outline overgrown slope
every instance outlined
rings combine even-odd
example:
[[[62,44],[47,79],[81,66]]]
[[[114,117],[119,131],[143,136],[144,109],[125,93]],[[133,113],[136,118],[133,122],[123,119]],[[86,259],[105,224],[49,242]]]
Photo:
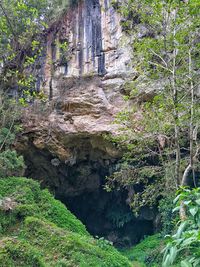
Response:
[[[160,235],[159,234],[155,234],[155,235],[147,237],[138,244],[135,246],[131,248],[122,250],[122,254],[126,256],[129,260],[134,261],[140,262],[139,266],[144,267],[148,266],[157,267],[162,265],[162,258],[163,254],[160,252],[163,250],[164,246],[164,241]]]
[[[38,183],[32,180],[24,178],[17,178],[13,177],[0,180],[0,257],[0,266],[4,267],[17,266],[70,266],[93,267],[98,266],[102,267],[106,266],[113,267],[117,266],[122,267],[131,266],[128,260],[124,257],[114,248],[101,240],[96,240],[89,235],[84,226],[74,215],[69,212],[63,204],[53,198],[47,190],[41,190]]]

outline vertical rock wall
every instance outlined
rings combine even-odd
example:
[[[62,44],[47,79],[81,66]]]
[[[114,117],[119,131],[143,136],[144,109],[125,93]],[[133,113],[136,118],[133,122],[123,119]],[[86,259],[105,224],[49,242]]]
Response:
[[[47,54],[45,70],[46,76],[46,89],[49,90],[49,83],[51,87],[56,87],[56,83],[51,80],[52,74],[54,74],[54,78],[62,75],[66,77],[74,77],[98,75],[107,77],[106,79],[116,76],[127,76],[131,68],[131,50],[129,47],[127,37],[122,33],[122,29],[120,23],[120,16],[111,5],[111,0],[79,0],[77,4],[71,5],[62,19],[55,23],[50,29],[47,39]],[[67,48],[61,49],[62,44],[66,42],[67,44]]]
[[[27,165],[26,176],[40,180],[42,186],[50,188],[58,199],[62,200],[87,226],[90,232],[95,235],[104,236],[118,245],[129,245],[139,241],[144,235],[149,234],[153,231],[153,215],[148,217],[142,215],[138,218],[134,217],[126,201],[128,194],[127,190],[118,191],[110,193],[104,191],[105,177],[111,174],[118,169],[122,153],[117,146],[105,138],[108,133],[117,134],[119,125],[113,123],[115,116],[126,104],[120,92],[124,84],[132,73],[131,60],[131,49],[129,45],[129,40],[122,31],[120,23],[120,16],[111,5],[111,0],[80,0],[75,3],[71,5],[63,16],[51,25],[47,33],[46,55],[41,60],[41,75],[36,87],[43,87],[51,100],[45,104],[36,101],[24,111],[24,132],[21,136],[16,148],[24,157]],[[120,222],[124,220],[123,228],[116,225],[116,215]]]

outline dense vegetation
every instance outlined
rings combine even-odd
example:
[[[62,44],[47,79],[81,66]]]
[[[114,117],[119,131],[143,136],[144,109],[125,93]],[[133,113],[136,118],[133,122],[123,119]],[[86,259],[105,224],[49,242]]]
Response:
[[[41,190],[39,184],[33,180],[22,178],[7,178],[0,180],[0,190],[1,194],[0,209],[0,235],[1,239],[0,246],[0,265],[5,267],[14,266],[103,266],[113,267],[122,266],[126,267],[131,266],[128,260],[124,257],[106,241],[92,238],[85,229],[84,225],[69,212],[63,204],[53,198],[47,190]]]
[[[14,148],[16,136],[22,131],[20,115],[24,108],[36,98],[47,102],[41,87],[39,92],[36,84],[38,63],[44,52],[44,44],[49,25],[61,16],[67,5],[74,4],[78,1],[53,1],[47,0],[37,1],[1,0],[0,6],[0,172],[0,266],[112,266],[134,266],[172,266],[191,267],[200,266],[199,233],[200,222],[199,161],[199,122],[200,110],[198,90],[200,82],[199,74],[200,60],[199,46],[200,12],[200,0],[181,1],[177,0],[134,0],[112,1],[113,7],[123,16],[122,29],[131,37],[134,57],[135,74],[131,81],[127,82],[124,89],[124,98],[132,103],[132,107],[119,113],[116,119],[123,127],[121,135],[109,138],[126,151],[119,170],[107,179],[106,190],[126,188],[129,192],[129,203],[134,215],[138,215],[142,207],[156,207],[161,217],[160,233],[152,237],[148,237],[135,247],[120,253],[106,240],[92,238],[86,230],[84,225],[79,221],[58,201],[53,198],[47,190],[41,191],[39,184],[31,180],[10,176],[23,176],[25,168],[23,157],[18,155]],[[146,87],[151,88],[149,93],[144,92]],[[66,44],[62,44],[64,50]],[[167,233],[167,239],[163,240]]]
[[[125,17],[122,24],[127,33],[133,37],[133,50],[136,73],[132,81],[128,81],[125,89],[126,99],[134,100],[131,109],[122,111],[116,119],[124,124],[123,130],[125,133],[114,141],[121,143],[129,149],[125,168],[115,175],[109,181],[112,187],[112,180],[119,183],[122,176],[121,184],[131,184],[131,181],[145,184],[142,194],[133,199],[132,204],[136,206],[145,200],[148,205],[157,199],[160,194],[172,194],[179,186],[198,185],[195,173],[198,173],[199,138],[198,134],[199,108],[198,87],[200,82],[198,73],[200,60],[199,55],[198,29],[200,25],[199,15],[199,1],[191,1],[187,4],[183,1],[145,1],[127,1],[127,5],[116,6],[117,10]],[[123,176],[130,176],[130,179],[123,180]],[[150,195],[153,189],[154,200]],[[168,192],[162,192],[163,186]],[[144,91],[148,84],[149,90]],[[146,95],[145,100],[140,99]]]
[[[188,188],[199,188],[199,99],[198,95],[200,58],[199,53],[199,34],[200,20],[199,1],[156,1],[147,0],[141,1],[132,0],[126,1],[126,5],[119,5],[119,1],[113,1],[114,8],[124,17],[122,25],[127,34],[133,37],[133,47],[134,63],[136,67],[136,73],[132,80],[127,83],[124,91],[126,100],[135,100],[132,109],[124,110],[118,116],[116,121],[124,124],[122,135],[112,140],[130,151],[125,155],[121,170],[108,177],[107,190],[117,187],[132,188],[132,193],[130,204],[134,212],[138,213],[140,207],[159,205],[162,219],[162,232],[170,234],[172,239],[168,241],[163,260],[163,266],[171,266],[175,263],[182,266],[199,266],[198,249],[193,248],[199,243],[198,206],[199,198],[197,189],[192,190]],[[179,214],[173,216],[172,209],[175,192],[179,187],[178,196],[179,200],[178,205],[174,212],[178,210]],[[137,185],[140,184],[140,189],[137,193]],[[144,89],[148,86],[149,90]]]

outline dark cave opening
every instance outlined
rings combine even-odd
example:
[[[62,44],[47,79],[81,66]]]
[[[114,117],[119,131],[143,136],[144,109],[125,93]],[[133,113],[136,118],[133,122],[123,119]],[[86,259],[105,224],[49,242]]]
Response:
[[[70,140],[71,150],[76,157],[70,159],[72,161],[63,161],[59,159],[47,149],[38,149],[32,143],[28,142],[28,149],[24,150],[23,154],[27,165],[26,176],[40,181],[42,187],[50,190],[58,200],[62,201],[66,206],[86,227],[89,233],[94,236],[103,237],[111,242],[118,247],[128,247],[137,243],[146,236],[150,235],[154,233],[154,224],[156,212],[147,207],[142,210],[137,218],[135,217],[126,201],[128,194],[127,190],[115,190],[111,192],[104,191],[105,177],[113,173],[120,159],[113,158],[103,151],[98,148],[92,147],[90,138],[85,138],[80,140],[76,138],[75,142],[75,146],[73,140]],[[69,149],[69,142],[67,146]]]
[[[153,234],[154,229],[153,220],[151,219],[149,220],[144,218],[144,216],[140,216],[136,218],[130,208],[126,203],[126,194],[121,192],[117,191],[111,193],[107,193],[104,189],[100,188],[99,190],[94,192],[84,193],[78,196],[71,197],[67,197],[56,195],[57,199],[61,200],[76,217],[81,220],[86,227],[89,233],[97,237],[103,237],[107,239],[112,242],[115,246],[120,247],[128,247],[137,243],[146,236]]]

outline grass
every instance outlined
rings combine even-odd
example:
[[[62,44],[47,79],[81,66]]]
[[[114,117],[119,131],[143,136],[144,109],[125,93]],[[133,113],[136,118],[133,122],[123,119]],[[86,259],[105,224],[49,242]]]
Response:
[[[7,196],[15,204],[11,210],[6,210],[0,201],[0,266],[3,267],[33,267],[66,267],[73,267],[77,266],[84,267],[121,267],[138,266],[131,264],[126,257],[122,255],[113,247],[106,243],[100,245],[98,241],[89,235],[84,225],[61,203],[53,198],[53,196],[46,190],[41,190],[39,184],[31,179],[11,177],[12,178],[0,179],[0,200],[4,200]]]
[[[164,246],[164,243],[159,234],[158,234],[147,237],[143,240],[137,245],[129,249],[123,250],[122,249],[122,254],[128,258],[129,260],[138,264],[138,267],[144,267],[148,266],[155,267],[160,267],[161,265],[162,256],[161,251]]]

